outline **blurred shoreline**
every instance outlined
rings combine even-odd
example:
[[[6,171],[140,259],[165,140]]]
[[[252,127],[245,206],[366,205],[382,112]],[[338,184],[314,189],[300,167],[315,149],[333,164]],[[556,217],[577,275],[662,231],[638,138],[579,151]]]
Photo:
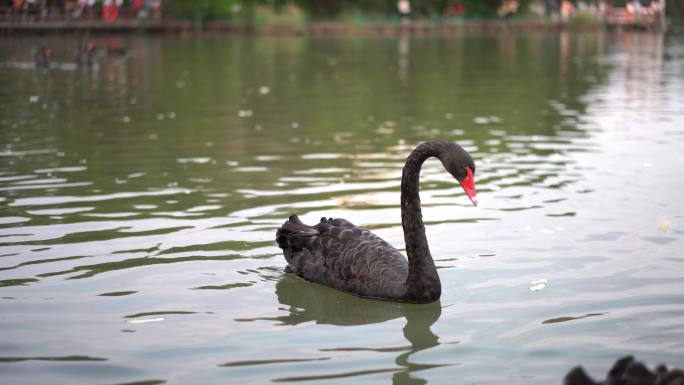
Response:
[[[322,36],[353,35],[386,35],[409,34],[421,35],[434,34],[449,34],[459,32],[516,32],[558,30],[598,31],[603,30],[658,31],[665,28],[652,22],[636,20],[629,22],[620,21],[610,22],[572,23],[559,21],[539,20],[423,20],[401,20],[371,21],[358,23],[340,20],[322,21],[311,21],[299,24],[268,24],[264,25],[231,21],[209,21],[201,22],[171,19],[149,20],[134,20],[120,20],[112,23],[99,20],[27,21],[0,21],[0,33],[5,35],[21,34],[69,33],[78,31],[97,33],[138,33],[171,34],[224,33],[230,34],[285,35],[291,36],[304,35]]]

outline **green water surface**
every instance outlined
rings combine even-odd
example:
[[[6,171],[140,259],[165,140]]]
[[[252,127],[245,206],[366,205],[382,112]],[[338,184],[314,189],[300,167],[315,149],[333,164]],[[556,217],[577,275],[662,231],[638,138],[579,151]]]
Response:
[[[126,54],[107,54],[108,36],[89,36],[99,48],[90,69],[74,64],[79,36],[31,37],[5,36],[0,41],[0,384],[262,384],[271,382],[337,384],[559,384],[569,368],[583,363],[592,375],[602,376],[616,358],[629,353],[651,364],[684,365],[684,37],[678,34],[537,32],[413,37],[117,37]],[[476,158],[479,205],[475,209],[437,160],[427,161],[422,172],[421,197],[429,242],[443,285],[441,301],[428,305],[405,305],[357,298],[284,274],[285,262],[274,241],[275,229],[293,212],[311,224],[323,216],[342,217],[368,228],[403,250],[398,191],[404,158],[416,144],[433,138],[461,143]],[[35,69],[34,53],[42,44],[52,48],[51,69]]]

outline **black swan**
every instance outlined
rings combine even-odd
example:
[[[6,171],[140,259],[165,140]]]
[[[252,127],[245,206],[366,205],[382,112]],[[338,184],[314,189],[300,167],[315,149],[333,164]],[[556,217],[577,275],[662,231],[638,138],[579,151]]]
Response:
[[[444,167],[461,185],[473,204],[477,205],[474,177],[475,166],[472,158],[463,148],[453,142],[429,141],[417,146],[407,158],[403,169],[401,187],[401,215],[408,260],[395,248],[366,229],[358,227],[344,219],[322,218],[319,224],[311,226],[303,224],[294,214],[277,230],[276,240],[283,253],[288,264],[285,271],[296,275],[308,281],[325,285],[363,297],[413,303],[428,303],[439,299],[441,294],[441,283],[429,250],[422,218],[419,194],[419,176],[422,164],[426,159],[434,156],[440,159]]]
[[[684,385],[684,370],[675,368],[670,370],[664,365],[659,365],[654,372],[650,370],[642,363],[634,360],[633,356],[627,356],[617,360],[607,374],[605,381],[597,382],[588,376],[580,366],[573,369],[564,377],[564,385]]]
[[[35,60],[35,65],[37,69],[49,69],[51,64],[50,61],[52,54],[52,50],[45,46],[41,46],[35,54],[34,58]]]
[[[77,48],[77,52],[75,58],[76,65],[80,68],[88,68],[92,67],[94,63],[93,59],[97,49],[95,45],[92,41],[85,42],[81,41]]]

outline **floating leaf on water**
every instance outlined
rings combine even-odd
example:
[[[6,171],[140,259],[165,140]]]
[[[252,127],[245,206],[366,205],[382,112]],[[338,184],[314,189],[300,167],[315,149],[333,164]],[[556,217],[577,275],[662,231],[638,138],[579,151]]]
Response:
[[[658,227],[658,229],[662,232],[667,232],[670,228],[670,222],[666,219],[662,219],[659,224]]]
[[[540,279],[538,280],[532,281],[529,287],[529,290],[534,292],[542,290],[547,286],[548,282],[546,279]]]
[[[126,320],[127,323],[132,324],[138,324],[154,322],[160,322],[165,320],[165,318],[161,317],[157,318],[137,319],[132,319]]]

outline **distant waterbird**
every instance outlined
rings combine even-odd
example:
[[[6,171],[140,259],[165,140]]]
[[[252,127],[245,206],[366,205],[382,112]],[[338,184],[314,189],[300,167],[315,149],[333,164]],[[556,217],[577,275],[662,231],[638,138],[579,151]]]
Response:
[[[51,49],[46,46],[41,46],[36,52],[34,58],[35,64],[35,68],[40,69],[49,69],[51,64],[52,49]]]
[[[79,43],[75,57],[75,62],[78,67],[89,68],[93,66],[94,62],[94,56],[97,49],[94,43],[91,41],[83,42],[83,41]]]

